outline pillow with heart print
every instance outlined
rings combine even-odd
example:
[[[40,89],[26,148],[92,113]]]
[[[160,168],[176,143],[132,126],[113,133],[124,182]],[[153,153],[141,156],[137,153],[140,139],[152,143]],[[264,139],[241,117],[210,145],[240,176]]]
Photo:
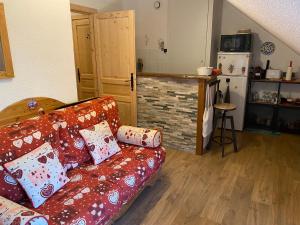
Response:
[[[108,121],[104,121],[100,123],[90,127],[86,129],[83,129],[79,131],[82,136],[84,139],[89,149],[89,151],[92,157],[93,157],[94,163],[96,165],[115,154],[121,150],[116,141],[110,129],[109,124],[106,122]]]
[[[63,166],[67,168],[67,169],[71,169],[76,167],[91,159],[91,157],[83,139],[79,132],[80,129],[84,129],[99,123],[99,117],[92,104],[88,103],[81,103],[81,104],[63,109],[57,110],[50,113],[49,115],[61,125],[59,130],[61,150],[60,154],[63,159]]]
[[[50,119],[47,114],[43,116],[37,117],[25,120],[24,121],[0,128],[0,188],[0,195],[7,198],[12,201],[19,202],[25,199],[26,195],[16,180],[8,174],[3,168],[3,164],[4,164],[20,157],[32,151],[46,142],[50,142],[54,149],[59,151],[60,146],[59,139],[58,124]]]
[[[154,148],[158,147],[161,143],[161,132],[157,130],[141,128],[129,126],[121,126],[118,130],[117,137],[118,141],[125,143],[141,146],[146,147]]]
[[[108,96],[104,98],[100,98],[89,101],[94,107],[100,120],[99,122],[106,120],[109,125],[112,132],[114,136],[117,134],[117,131],[120,126],[121,126],[120,121],[119,112],[118,108],[117,103],[113,97],[109,96]]]
[[[49,143],[46,142],[42,145],[36,149],[29,153],[19,158],[5,164],[4,166],[7,170],[21,185],[24,189],[32,203],[34,208],[38,207],[42,204],[51,196],[57,191],[65,185],[69,180],[57,156]]]
[[[0,196],[0,224],[20,225],[23,224],[33,224],[46,225],[48,224],[47,219],[43,216],[31,210]]]

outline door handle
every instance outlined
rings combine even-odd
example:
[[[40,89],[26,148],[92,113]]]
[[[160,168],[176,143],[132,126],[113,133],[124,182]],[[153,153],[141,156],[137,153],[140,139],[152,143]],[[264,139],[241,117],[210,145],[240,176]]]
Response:
[[[134,84],[133,73],[131,73],[131,91],[134,91]]]
[[[77,68],[77,73],[78,81],[79,83],[81,79],[80,70],[81,69]]]

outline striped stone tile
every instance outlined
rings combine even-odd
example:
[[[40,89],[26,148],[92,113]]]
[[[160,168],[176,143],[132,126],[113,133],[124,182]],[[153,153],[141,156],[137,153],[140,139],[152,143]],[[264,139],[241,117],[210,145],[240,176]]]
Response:
[[[159,78],[137,77],[138,115],[138,127],[162,128],[164,131],[164,146],[171,149],[177,149],[194,153],[196,146],[197,109],[198,99],[198,80],[193,80],[170,78]]]

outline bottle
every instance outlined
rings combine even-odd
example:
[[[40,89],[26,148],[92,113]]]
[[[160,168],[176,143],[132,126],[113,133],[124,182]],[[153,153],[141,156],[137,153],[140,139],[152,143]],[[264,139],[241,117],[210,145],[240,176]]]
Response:
[[[287,69],[286,76],[286,80],[289,81],[291,80],[292,76],[292,61],[290,61],[290,64],[288,68]]]
[[[230,103],[230,88],[229,83],[230,85],[230,80],[228,77],[226,80],[227,87],[224,99],[224,103]]]
[[[264,70],[262,70],[261,75],[261,79],[266,79],[266,75],[267,71],[270,67],[270,60],[267,60],[266,67],[266,69]]]

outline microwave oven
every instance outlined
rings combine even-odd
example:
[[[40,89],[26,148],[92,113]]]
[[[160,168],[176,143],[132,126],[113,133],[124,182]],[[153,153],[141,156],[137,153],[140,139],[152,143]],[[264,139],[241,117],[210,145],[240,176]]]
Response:
[[[221,40],[220,51],[225,52],[251,52],[252,48],[252,34],[236,34],[232,35],[221,35]]]

